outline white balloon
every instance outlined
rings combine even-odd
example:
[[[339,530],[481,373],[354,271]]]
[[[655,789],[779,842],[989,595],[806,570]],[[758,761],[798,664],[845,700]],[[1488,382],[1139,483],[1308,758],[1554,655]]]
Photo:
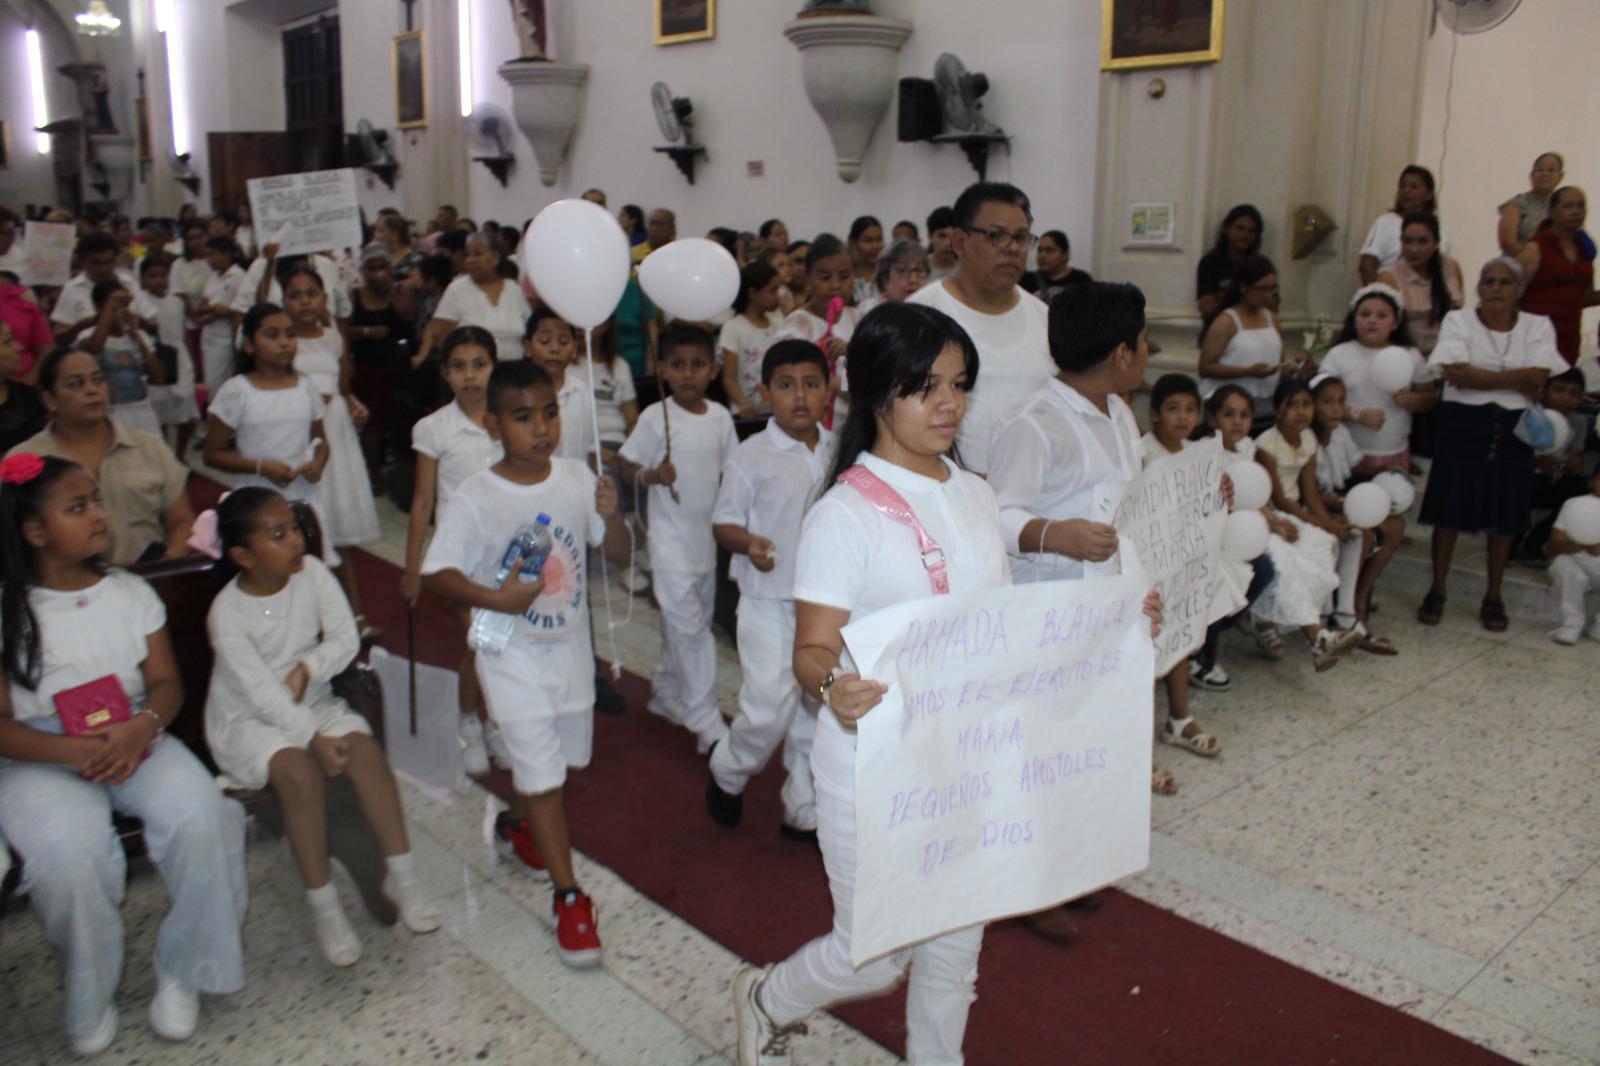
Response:
[[[1552,426],[1554,437],[1550,446],[1542,450],[1537,454],[1544,455],[1559,455],[1565,451],[1572,436],[1570,423],[1564,414],[1548,408],[1544,410]]]
[[[596,205],[581,199],[564,199],[548,205],[531,221],[519,247],[519,261],[540,298],[572,325],[590,329],[606,321],[615,310],[628,283],[631,267],[630,245],[613,215]]]
[[[1415,501],[1417,489],[1406,475],[1396,470],[1391,470],[1380,474],[1374,478],[1372,483],[1382,488],[1389,498],[1391,514],[1397,515],[1407,513]]]
[[[1223,530],[1222,551],[1226,557],[1241,562],[1247,562],[1260,556],[1267,549],[1269,529],[1265,518],[1259,510],[1239,510],[1229,515]]]
[[[1352,525],[1360,529],[1376,528],[1391,512],[1391,498],[1383,488],[1372,482],[1354,486],[1346,495],[1344,502],[1345,516]]]
[[[1226,470],[1233,484],[1234,493],[1233,508],[1234,512],[1258,510],[1269,502],[1271,493],[1271,480],[1265,468],[1256,462],[1248,460],[1232,464]]]
[[[1413,376],[1414,362],[1408,350],[1397,346],[1390,346],[1380,351],[1373,357],[1371,369],[1371,379],[1376,386],[1388,393],[1393,393],[1405,388],[1411,384]]]
[[[739,292],[740,271],[736,261],[721,244],[705,238],[686,238],[673,241],[649,254],[639,266],[639,281],[647,296],[670,316],[691,321],[705,321],[730,308]]]
[[[1587,548],[1600,542],[1600,497],[1589,494],[1572,499],[1565,505],[1568,509],[1567,522],[1567,536],[1580,546]]]

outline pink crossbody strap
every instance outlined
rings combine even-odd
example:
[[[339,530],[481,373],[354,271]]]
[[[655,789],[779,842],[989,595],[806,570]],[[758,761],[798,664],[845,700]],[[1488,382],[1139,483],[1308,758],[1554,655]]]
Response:
[[[863,465],[857,464],[839,474],[838,481],[852,487],[877,510],[892,520],[910,528],[916,536],[922,562],[928,573],[934,595],[949,594],[948,572],[943,550],[925,529],[911,507],[897,491]]]

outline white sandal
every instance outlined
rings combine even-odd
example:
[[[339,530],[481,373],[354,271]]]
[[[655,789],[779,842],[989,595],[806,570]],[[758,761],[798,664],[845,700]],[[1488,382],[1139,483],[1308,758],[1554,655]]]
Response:
[[[1192,735],[1184,735],[1187,728],[1196,721],[1190,716],[1182,719],[1168,719],[1158,734],[1158,738],[1162,743],[1183,749],[1197,755],[1208,758],[1217,756],[1221,751],[1220,743],[1215,738],[1202,730]]]

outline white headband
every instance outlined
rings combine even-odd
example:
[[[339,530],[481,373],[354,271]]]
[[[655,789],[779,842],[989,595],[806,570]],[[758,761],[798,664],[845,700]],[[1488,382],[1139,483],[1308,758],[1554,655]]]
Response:
[[[1374,282],[1359,289],[1350,300],[1349,307],[1354,310],[1364,298],[1374,295],[1379,295],[1387,298],[1392,301],[1397,308],[1403,308],[1403,304],[1401,294],[1391,286],[1380,282]]]

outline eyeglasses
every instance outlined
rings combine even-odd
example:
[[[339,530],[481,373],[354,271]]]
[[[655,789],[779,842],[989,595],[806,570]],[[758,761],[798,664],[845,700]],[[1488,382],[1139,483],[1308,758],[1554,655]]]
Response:
[[[1009,250],[1014,244],[1025,251],[1031,249],[1038,240],[1038,236],[1027,230],[1010,231],[999,227],[983,230],[967,226],[961,226],[966,232],[986,238],[992,246],[1001,251]]]
[[[889,272],[893,275],[903,277],[927,277],[930,269],[924,265],[894,265]]]

